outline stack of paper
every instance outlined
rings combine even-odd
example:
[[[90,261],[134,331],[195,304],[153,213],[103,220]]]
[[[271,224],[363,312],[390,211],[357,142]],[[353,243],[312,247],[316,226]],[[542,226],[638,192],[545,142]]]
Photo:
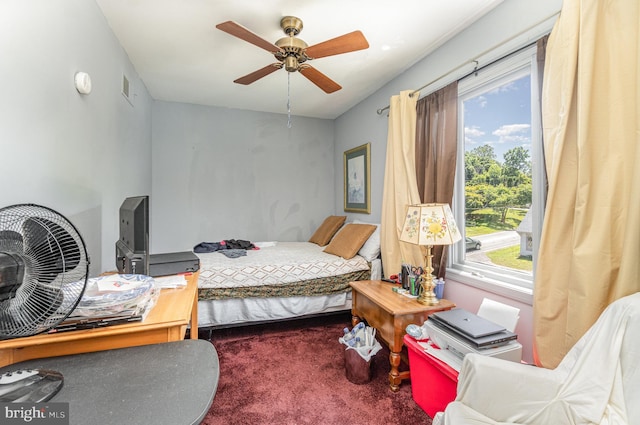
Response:
[[[169,288],[179,288],[187,286],[187,281],[184,275],[171,275],[167,276],[154,277],[155,281],[157,287],[162,289]]]

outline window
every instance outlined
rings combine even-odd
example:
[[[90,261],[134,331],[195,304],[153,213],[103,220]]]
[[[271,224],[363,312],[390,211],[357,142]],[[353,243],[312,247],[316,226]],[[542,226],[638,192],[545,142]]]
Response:
[[[535,47],[531,47],[461,80],[458,86],[459,146],[453,209],[465,239],[453,248],[451,269],[462,281],[487,289],[490,285],[499,292],[517,292],[530,295],[544,208],[544,177],[540,123],[540,107]]]

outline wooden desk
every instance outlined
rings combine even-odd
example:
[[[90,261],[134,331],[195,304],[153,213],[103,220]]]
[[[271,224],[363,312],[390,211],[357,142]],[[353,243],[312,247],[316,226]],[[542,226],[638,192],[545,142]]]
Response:
[[[448,310],[456,306],[453,302],[443,299],[435,306],[424,305],[415,300],[393,292],[393,284],[381,281],[358,281],[349,283],[352,288],[352,325],[354,326],[363,318],[369,325],[376,329],[378,336],[389,346],[391,370],[389,374],[390,387],[392,391],[397,391],[402,380],[410,378],[410,371],[399,371],[403,342],[406,326],[410,324],[422,325],[426,321],[429,314],[439,311]]]
[[[0,341],[0,367],[27,360],[41,358],[91,352],[183,340],[191,319],[190,339],[197,339],[198,334],[197,321],[197,287],[199,272],[187,276],[187,287],[173,289],[162,289],[156,304],[144,321],[120,325],[116,325],[93,329],[69,331],[56,334],[46,334]]]

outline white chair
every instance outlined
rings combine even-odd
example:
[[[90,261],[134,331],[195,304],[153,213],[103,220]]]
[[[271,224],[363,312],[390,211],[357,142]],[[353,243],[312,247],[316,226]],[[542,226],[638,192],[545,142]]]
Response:
[[[475,354],[468,354],[465,358],[459,375],[456,400],[448,405],[444,412],[437,413],[432,424],[437,425],[523,424],[550,425],[576,424],[627,425],[640,424],[640,292],[620,299],[608,306],[595,323],[566,355],[558,366],[553,370],[526,365]]]
[[[478,310],[477,315],[483,318],[494,322],[504,327],[509,331],[514,332],[519,318],[520,309],[486,298],[484,298]]]

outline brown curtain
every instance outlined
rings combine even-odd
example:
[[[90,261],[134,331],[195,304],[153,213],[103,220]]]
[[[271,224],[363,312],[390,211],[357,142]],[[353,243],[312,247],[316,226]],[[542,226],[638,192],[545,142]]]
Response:
[[[415,150],[416,154],[416,175],[419,195],[421,203],[446,203],[451,205],[453,195],[457,154],[457,81],[429,95],[418,101],[417,106]],[[444,277],[446,266],[448,249],[444,246],[434,246],[432,250],[434,273],[437,277]]]
[[[545,159],[549,187],[534,287],[534,353],[537,364],[553,369],[609,304],[619,298],[640,290],[640,75],[640,8],[638,0],[564,0],[560,16],[548,40],[544,73],[542,104]]]

